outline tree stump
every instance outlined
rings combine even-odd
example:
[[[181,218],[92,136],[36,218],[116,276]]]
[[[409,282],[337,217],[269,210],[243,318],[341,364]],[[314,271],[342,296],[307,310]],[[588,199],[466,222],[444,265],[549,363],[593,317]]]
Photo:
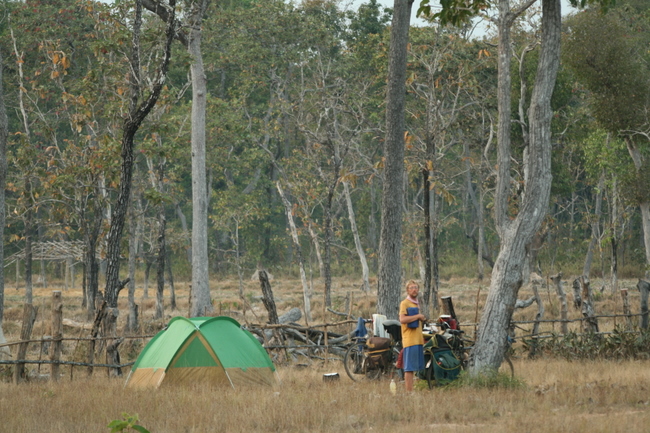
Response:
[[[263,295],[262,301],[268,313],[268,324],[278,324],[279,322],[277,311],[274,299],[272,290],[267,274],[265,270],[259,270],[259,279]]]
[[[593,305],[593,297],[589,279],[585,276],[581,276],[575,280],[573,284],[574,294],[577,286],[580,290],[580,295],[582,299],[582,305],[581,310],[587,326],[587,330],[595,333],[599,332],[598,321],[595,315],[595,311]]]
[[[580,310],[582,305],[581,288],[581,278],[585,278],[584,277],[580,277],[575,280],[574,281],[572,285],[574,302],[573,303],[574,307],[576,310]]]

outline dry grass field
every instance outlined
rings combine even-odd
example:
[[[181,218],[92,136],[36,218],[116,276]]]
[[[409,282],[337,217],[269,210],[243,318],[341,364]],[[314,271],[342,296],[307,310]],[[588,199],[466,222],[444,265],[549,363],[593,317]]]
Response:
[[[108,379],[104,370],[97,368],[91,378],[80,366],[74,369],[71,380],[69,367],[62,367],[63,378],[57,383],[35,379],[17,386],[6,380],[0,380],[0,432],[23,433],[39,432],[62,433],[109,432],[108,423],[126,414],[139,416],[139,423],[152,433],[217,432],[393,432],[406,431],[459,432],[650,432],[650,360],[618,361],[598,360],[570,362],[547,355],[530,361],[520,347],[513,364],[521,386],[484,388],[465,386],[428,389],[420,383],[413,394],[405,394],[399,386],[397,396],[391,395],[387,382],[354,382],[347,378],[340,360],[299,360],[310,365],[300,369],[296,362],[277,365],[278,384],[275,388],[223,389],[200,384],[149,391],[124,390],[124,379]],[[265,310],[259,298],[261,291],[255,282],[246,281],[246,306],[237,297],[238,281],[223,281],[213,286],[215,314],[229,315],[243,323],[265,323]],[[474,322],[479,293],[478,307],[484,301],[487,289],[473,281],[445,281],[439,294],[452,296],[459,317],[466,323]],[[351,293],[353,315],[368,316],[374,312],[375,301],[342,280],[336,280],[333,301],[335,310],[343,311]],[[4,331],[8,342],[19,340],[23,291],[7,287]],[[271,282],[280,314],[300,304],[301,294],[299,281],[277,280]],[[40,307],[32,337],[38,338],[49,333],[51,288],[35,290],[35,304]],[[136,294],[144,333],[155,333],[165,321],[153,321],[154,293],[143,301],[141,287]],[[80,323],[85,322],[85,313],[80,307],[80,290],[63,291],[65,319]],[[596,304],[597,313],[620,312],[620,297],[602,293]],[[557,318],[559,306],[553,291],[542,288],[546,318]],[[314,323],[340,321],[339,317],[324,311],[316,295],[313,303]],[[121,348],[123,363],[134,359],[144,342],[128,339]],[[187,288],[183,282],[176,285],[179,311],[168,313],[170,317],[187,313]],[[537,311],[534,305],[516,314],[516,320],[531,320]],[[80,350],[79,343],[69,343],[64,348],[64,358],[71,359]],[[66,325],[63,336],[80,336],[86,331]],[[323,373],[339,372],[341,380],[323,383]],[[638,291],[630,290],[632,309],[638,310]],[[6,366],[0,366],[0,378],[10,376]],[[30,358],[39,357],[37,344],[30,351]],[[522,289],[520,299],[529,296],[527,289]],[[119,301],[126,304],[126,295],[123,291]],[[636,281],[622,282],[632,289]],[[571,318],[578,318],[579,312],[571,311]],[[615,325],[602,321],[601,328]],[[44,365],[42,373],[50,370]]]

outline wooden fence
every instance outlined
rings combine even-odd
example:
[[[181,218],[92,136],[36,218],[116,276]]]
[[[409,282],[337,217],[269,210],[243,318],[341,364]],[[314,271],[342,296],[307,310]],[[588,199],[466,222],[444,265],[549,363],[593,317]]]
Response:
[[[48,365],[50,369],[48,378],[56,381],[61,377],[60,366],[70,366],[70,376],[72,380],[75,367],[85,367],[89,376],[95,367],[106,368],[110,376],[122,376],[122,368],[132,366],[133,362],[123,363],[119,361],[118,346],[125,340],[147,340],[155,335],[117,336],[115,322],[117,315],[109,311],[104,303],[100,309],[90,331],[90,337],[63,337],[62,302],[61,291],[53,291],[52,296],[52,336],[33,340],[31,334],[39,308],[25,303],[20,340],[0,345],[0,350],[4,347],[18,346],[14,360],[0,360],[0,364],[14,365],[13,380],[18,383],[26,379],[25,365],[37,364],[39,373],[41,365]],[[561,319],[543,319],[543,304],[536,289],[534,289],[539,311],[535,320],[510,322],[514,339],[541,339],[567,334],[569,323],[580,323],[580,332],[603,335],[612,333],[601,331],[597,325],[600,318],[623,318],[626,332],[642,332],[648,330],[648,295],[650,284],[642,279],[637,285],[641,293],[640,314],[631,313],[627,299],[627,290],[621,290],[625,314],[595,315],[593,307],[593,297],[589,289],[588,281],[581,277],[574,282],[574,306],[581,309],[583,318],[567,319],[566,299],[559,279],[551,279],[556,282],[556,290],[561,302]],[[349,314],[331,312],[346,316],[346,320],[304,327],[294,324],[269,324],[261,325],[249,324],[244,327],[259,337],[268,352],[279,351],[288,355],[289,351],[296,351],[302,355],[323,359],[327,364],[331,354],[341,357],[354,334],[354,325],[358,320]],[[61,360],[62,346],[64,341],[88,342],[86,362]],[[27,359],[28,346],[37,342],[41,347],[38,359]],[[100,345],[100,353],[105,350],[107,363],[95,363],[96,345]],[[451,298],[443,300],[443,313],[455,315]],[[542,324],[559,324],[560,332],[539,331]],[[477,327],[476,323],[461,322],[461,326],[466,332]],[[631,320],[636,317],[640,318],[638,327],[634,327]],[[347,332],[340,333],[332,332],[344,328]],[[532,325],[533,329],[529,331],[524,325]],[[50,359],[42,359],[44,351]],[[101,326],[105,336],[99,336]],[[517,330],[526,332],[517,334]]]

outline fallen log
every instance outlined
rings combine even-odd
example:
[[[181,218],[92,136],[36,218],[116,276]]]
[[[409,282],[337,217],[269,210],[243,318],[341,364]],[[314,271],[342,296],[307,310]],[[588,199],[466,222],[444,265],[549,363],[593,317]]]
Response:
[[[80,329],[84,330],[88,330],[92,329],[93,324],[88,322],[89,323],[83,323],[79,322],[66,318],[65,317],[62,321],[63,325],[68,327]]]

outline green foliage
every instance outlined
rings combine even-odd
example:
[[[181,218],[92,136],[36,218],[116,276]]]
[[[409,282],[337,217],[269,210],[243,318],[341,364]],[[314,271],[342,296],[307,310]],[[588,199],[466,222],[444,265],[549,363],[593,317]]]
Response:
[[[262,263],[278,275],[296,275],[284,211],[274,186],[277,180],[287,181],[304,257],[316,261],[310,227],[323,246],[326,210],[331,202],[333,244],[331,264],[335,275],[359,275],[359,267],[340,181],[348,181],[361,240],[372,268],[377,259],[385,119],[386,72],[391,10],[371,0],[348,12],[330,0],[285,1],[231,0],[212,3],[203,28],[204,61],[207,83],[207,167],[210,181],[209,240],[211,270],[227,275],[240,265],[245,273]],[[9,107],[8,251],[22,246],[25,210],[38,208],[44,239],[78,239],[91,235],[98,243],[107,230],[105,216],[118,179],[120,126],[129,104],[125,53],[129,52],[131,1],[103,2],[7,1],[12,19],[0,22],[0,33],[4,38],[6,99]],[[494,181],[494,131],[496,124],[496,50],[492,45],[467,39],[462,29],[439,25],[411,28],[408,67],[406,157],[408,176],[405,204],[404,266],[415,276],[424,241],[422,214],[422,168],[432,167],[441,278],[471,275],[477,260],[470,243],[477,233],[476,209],[470,195],[482,194],[488,253],[493,260],[499,248],[490,215]],[[585,35],[581,70],[576,71],[567,56],[553,96],[553,183],[549,239],[537,256],[545,263],[578,273],[588,239],[596,184],[603,169],[615,174],[628,203],[650,195],[650,170],[633,171],[623,141],[605,138],[609,126],[642,117],[643,70],[650,56],[639,42],[647,41],[648,9],[645,1],[574,1],[586,5],[601,3],[611,7],[606,17],[593,8],[586,11]],[[176,43],[166,87],[155,113],[143,124],[138,139],[133,195],[142,224],[142,241],[145,252],[154,244],[158,205],[164,206],[174,273],[182,279],[191,274],[185,252],[190,243],[176,211],[191,216],[190,130],[191,91],[186,87],[190,59],[185,49]],[[432,0],[419,2],[420,15],[457,26],[496,2],[489,0],[444,0],[438,13]],[[145,14],[142,59],[145,73],[156,58],[163,24],[156,16]],[[627,269],[634,269],[643,258],[643,250],[636,247],[640,224],[632,212],[622,248]],[[514,24],[513,48],[517,53],[537,35],[523,25]],[[621,85],[622,92],[595,97],[596,89],[583,80],[592,73],[595,82]],[[538,51],[527,53],[523,68],[529,87],[536,70]],[[521,154],[523,138],[520,125],[513,122],[513,149]],[[607,116],[601,130],[595,125],[594,99]],[[22,121],[18,98],[24,96],[28,123]],[[10,25],[14,30],[20,61],[11,45]],[[339,172],[333,169],[337,150],[341,159]],[[570,21],[566,39],[577,36]],[[513,95],[518,95],[518,80],[513,80]],[[164,163],[164,178],[155,176]],[[19,64],[24,74],[20,84]]]
[[[439,0],[441,9],[437,13],[432,13],[432,4],[431,0],[421,0],[420,5],[417,12],[417,16],[427,18],[433,20],[439,20],[442,25],[450,24],[456,26],[458,26],[468,21],[484,10],[490,7],[492,0]]]
[[[111,433],[114,433],[132,430],[141,433],[149,433],[149,430],[138,424],[137,423],[139,419],[137,414],[135,415],[130,415],[124,412],[121,416],[125,419],[121,420],[114,420],[109,423],[107,427],[111,429]]]
[[[534,344],[538,353],[542,353],[546,356],[563,358],[567,360],[606,359],[620,360],[627,359],[648,359],[650,355],[650,334],[649,330],[629,332],[618,326],[611,334],[598,334],[592,333],[580,334],[573,332],[563,335],[553,335],[549,338],[538,339],[534,341],[530,339],[522,339],[526,351]]]
[[[348,28],[348,40],[356,45],[369,42],[369,39],[374,35],[379,35],[383,33],[391,19],[391,10],[387,8],[383,8],[376,0],[369,0],[368,3],[361,4],[356,12],[352,11],[348,11],[346,15],[350,22]]]
[[[617,0],[569,0],[569,3],[574,7],[584,8],[590,5],[598,5],[605,11],[612,7],[616,5]]]
[[[650,85],[645,47],[648,42],[648,28],[650,21],[637,19],[636,15],[641,11],[619,7],[604,14],[595,8],[589,9],[567,20],[567,30],[562,58],[580,81],[591,93],[591,98],[594,115],[606,130],[617,133],[621,130],[632,130],[641,126],[646,120],[644,115],[650,93]]]

